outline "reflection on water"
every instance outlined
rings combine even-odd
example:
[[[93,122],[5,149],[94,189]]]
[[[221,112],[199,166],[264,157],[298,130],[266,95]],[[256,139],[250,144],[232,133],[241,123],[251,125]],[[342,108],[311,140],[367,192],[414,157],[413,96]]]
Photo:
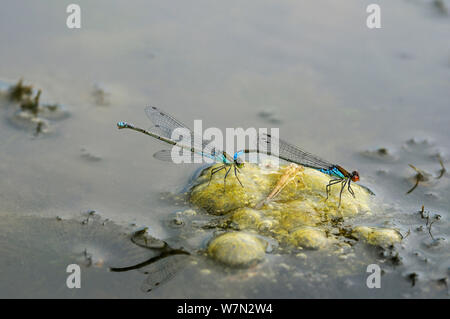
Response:
[[[180,269],[186,264],[187,258],[185,254],[180,255],[174,254],[170,254],[168,255],[164,253],[158,257],[162,257],[154,265],[148,266],[140,271],[148,277],[145,280],[142,284],[141,289],[145,292],[149,292],[158,287],[164,284],[175,276]]]
[[[131,237],[131,241],[137,245],[145,248],[157,250],[158,254],[157,255],[139,263],[125,267],[116,268],[111,266],[110,271],[117,272],[123,272],[133,270],[138,270],[147,276],[141,287],[144,292],[149,292],[165,283],[174,277],[181,268],[186,265],[190,253],[182,249],[176,249],[172,248],[165,242],[155,238],[147,234],[146,229],[135,232]]]

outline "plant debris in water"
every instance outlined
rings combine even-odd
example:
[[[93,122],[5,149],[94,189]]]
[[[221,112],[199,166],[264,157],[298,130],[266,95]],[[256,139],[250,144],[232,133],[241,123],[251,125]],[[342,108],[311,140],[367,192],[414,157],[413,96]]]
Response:
[[[408,165],[417,172],[415,179],[416,181],[414,185],[411,189],[406,192],[406,194],[408,194],[415,190],[419,184],[419,182],[428,181],[429,177],[430,174],[429,174],[422,170],[415,167],[414,165],[410,164]]]
[[[444,165],[443,161],[440,155],[438,153],[438,159],[441,166],[441,169],[438,176],[435,178],[439,179],[446,173],[446,169]]]
[[[426,220],[426,225],[429,234],[432,240],[435,240],[431,230],[432,226],[436,221],[440,220],[441,216],[439,214],[435,214],[431,219],[433,220],[430,220],[430,212],[426,212],[424,209],[424,205],[422,205],[422,207],[420,211],[419,211],[421,218]]]
[[[20,79],[16,85],[9,88],[9,99],[14,102],[21,103],[22,101],[31,99],[31,97],[33,90],[32,86],[30,84],[29,86],[23,85],[23,79]]]
[[[17,114],[18,120],[24,120],[35,125],[34,134],[35,136],[48,131],[48,122],[43,118],[50,118],[60,111],[61,107],[57,104],[42,104],[40,101],[42,90],[40,89],[35,92],[32,85],[24,85],[22,78],[17,83],[9,88],[7,97],[12,103],[17,104],[20,108],[19,114]]]
[[[420,169],[411,164],[408,165],[412,168],[412,169],[416,171],[415,180],[416,180],[414,185],[411,189],[406,192],[406,194],[409,194],[416,189],[420,182],[426,182],[430,180],[431,174],[428,173],[423,170]],[[439,179],[446,173],[446,169],[444,165],[443,161],[440,155],[438,153],[438,158],[441,168],[437,177],[434,178]]]

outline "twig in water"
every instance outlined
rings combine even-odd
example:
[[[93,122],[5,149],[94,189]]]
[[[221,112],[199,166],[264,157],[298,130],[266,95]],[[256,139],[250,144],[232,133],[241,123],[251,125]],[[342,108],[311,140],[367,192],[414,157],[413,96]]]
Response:
[[[434,236],[432,235],[431,230],[432,224],[436,221],[434,221],[430,223],[428,229],[428,231],[432,239],[434,240]]]
[[[410,234],[411,233],[411,229],[408,229],[408,232],[404,235],[406,236],[400,235],[402,236],[402,240],[407,238]]]
[[[426,226],[429,234],[433,241],[434,240],[435,240],[434,236],[432,235],[431,228],[433,224],[434,223],[438,220],[440,219],[440,215],[437,214],[433,216],[435,220],[430,222],[430,213],[424,211],[424,205],[422,205],[422,207],[420,211],[419,212],[421,216],[422,219],[426,219]]]
[[[438,159],[440,163],[441,167],[440,173],[438,177],[436,178],[439,179],[445,174],[446,170],[445,166],[444,165],[443,161],[440,155],[438,153]]]
[[[414,287],[417,281],[418,277],[419,277],[417,273],[412,273],[407,276],[410,281],[411,281],[412,287]]]
[[[424,213],[424,205],[422,205],[421,211],[418,212],[421,214],[421,218],[425,218]]]
[[[414,186],[408,191],[405,193],[408,194],[410,193],[418,186],[419,182],[424,181],[426,180],[425,176],[425,172],[417,168],[411,164],[409,164],[410,167],[414,169],[417,173],[415,179],[416,177],[416,182]]]

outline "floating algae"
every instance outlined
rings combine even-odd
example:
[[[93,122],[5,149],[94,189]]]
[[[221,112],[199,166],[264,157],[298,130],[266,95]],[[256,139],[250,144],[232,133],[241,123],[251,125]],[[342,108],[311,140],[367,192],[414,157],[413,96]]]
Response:
[[[269,195],[289,166],[283,166],[279,169],[268,168],[262,168],[257,165],[246,164],[239,177],[244,185],[243,189],[235,178],[227,178],[226,190],[224,193],[224,173],[220,172],[214,175],[209,186],[210,171],[214,166],[204,171],[197,180],[197,185],[192,189],[190,198],[192,203],[207,210],[210,214],[222,215],[237,209],[247,207],[254,208]],[[317,211],[324,211],[327,215],[350,216],[369,211],[369,195],[366,190],[360,187],[355,187],[355,199],[346,190],[343,192],[341,209],[338,209],[340,188],[338,186],[332,187],[328,201],[326,197],[325,187],[329,181],[328,176],[313,169],[306,168],[298,172],[292,182],[287,184],[274,201],[262,207],[263,212],[267,207],[270,211],[273,207],[283,208],[284,205],[289,205],[294,201],[300,201],[312,207]]]
[[[402,240],[402,235],[397,231],[393,229],[385,228],[378,228],[363,226],[358,226],[353,229],[353,234],[359,239],[366,240],[369,244],[377,246],[386,247],[390,246]]]
[[[290,240],[292,240],[292,244],[298,246],[309,249],[317,249],[324,248],[328,245],[330,240],[327,237],[326,232],[318,228],[312,227],[301,227],[294,231],[293,231],[289,237]]]
[[[297,170],[287,183],[283,184],[283,188],[270,202],[264,201],[277,185],[281,177],[286,176],[286,172],[292,170],[292,166],[281,166],[279,169],[249,164],[241,169],[240,179],[244,185],[243,189],[235,178],[227,178],[226,192],[224,189],[224,174],[220,172],[214,175],[209,184],[211,171],[215,166],[205,169],[199,177],[190,194],[190,202],[212,214],[223,217],[222,228],[247,232],[245,236],[251,233],[274,240],[283,248],[298,249],[333,249],[339,252],[339,246],[348,246],[348,242],[360,240],[372,245],[381,246],[401,241],[401,237],[396,230],[371,228],[364,232],[365,228],[357,227],[353,230],[352,225],[343,224],[351,218],[371,214],[371,197],[365,189],[354,184],[355,199],[345,189],[342,195],[342,202],[339,208],[339,186],[332,187],[328,200],[325,188],[329,181],[329,177],[313,169],[306,168]],[[233,247],[233,251],[237,250],[248,251],[248,243],[242,244],[237,231],[227,236],[227,244]],[[227,248],[221,251],[221,246],[214,244],[213,254],[209,246],[210,256],[229,265],[233,265],[233,261],[223,257]]]
[[[251,234],[240,232],[229,232],[218,236],[211,241],[208,246],[208,254],[216,260],[230,266],[239,267],[247,266],[261,261],[264,257],[267,244],[261,239]]]

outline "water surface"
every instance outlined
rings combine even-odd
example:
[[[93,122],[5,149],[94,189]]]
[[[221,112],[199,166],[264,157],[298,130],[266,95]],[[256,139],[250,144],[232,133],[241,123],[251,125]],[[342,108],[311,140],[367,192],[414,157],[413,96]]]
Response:
[[[447,294],[437,280],[448,277],[449,257],[449,174],[405,194],[414,182],[406,179],[414,175],[409,163],[437,175],[440,167],[435,155],[439,153],[447,165],[450,136],[448,126],[450,119],[450,18],[435,8],[430,1],[378,1],[382,9],[382,29],[370,30],[365,25],[367,1],[270,1],[184,2],[135,1],[132,5],[117,1],[81,1],[82,27],[79,31],[66,28],[65,4],[58,1],[8,1],[3,3],[0,15],[0,78],[7,83],[14,83],[21,77],[43,91],[42,101],[61,103],[70,114],[69,118],[51,122],[51,133],[33,137],[33,130],[12,125],[14,110],[3,101],[0,110],[0,175],[0,201],[2,249],[8,251],[0,261],[1,276],[16,285],[0,285],[0,296],[85,297],[265,297],[443,297]],[[350,169],[358,169],[363,183],[376,190],[376,207],[385,212],[381,220],[373,220],[374,224],[395,226],[411,234],[400,251],[404,259],[401,267],[387,266],[386,286],[377,291],[367,289],[365,268],[361,266],[350,274],[336,279],[326,265],[329,257],[309,252],[307,262],[290,255],[268,255],[266,263],[255,270],[230,273],[200,255],[163,286],[147,294],[139,288],[146,277],[138,272],[111,273],[102,268],[86,267],[91,284],[77,291],[65,290],[65,265],[76,258],[64,253],[72,238],[79,238],[81,223],[65,228],[64,241],[52,233],[58,226],[54,221],[58,215],[66,222],[83,220],[85,212],[92,210],[115,225],[104,237],[99,233],[94,241],[109,243],[101,252],[121,252],[114,244],[114,234],[130,233],[133,227],[147,226],[153,236],[194,251],[203,244],[188,236],[184,245],[179,229],[167,226],[174,213],[189,208],[183,202],[161,199],[167,193],[175,194],[185,187],[197,167],[172,165],[152,159],[152,154],[163,147],[148,137],[116,130],[115,122],[123,119],[145,127],[151,126],[143,110],[146,105],[157,105],[192,126],[193,119],[203,119],[203,127],[279,127],[281,136],[295,144]],[[423,204],[432,213],[442,216],[433,226],[434,242],[426,231],[413,231],[425,222],[417,214]],[[364,156],[363,151],[387,148],[394,160]],[[96,85],[106,90],[106,105],[100,105],[93,94]],[[377,252],[360,248],[367,261],[377,262]],[[416,271],[419,275],[419,282],[413,287],[407,277]],[[273,111],[276,122],[258,115],[265,110]],[[50,252],[47,241],[60,244]],[[286,264],[285,272],[275,265]],[[423,264],[416,252],[428,261]]]

